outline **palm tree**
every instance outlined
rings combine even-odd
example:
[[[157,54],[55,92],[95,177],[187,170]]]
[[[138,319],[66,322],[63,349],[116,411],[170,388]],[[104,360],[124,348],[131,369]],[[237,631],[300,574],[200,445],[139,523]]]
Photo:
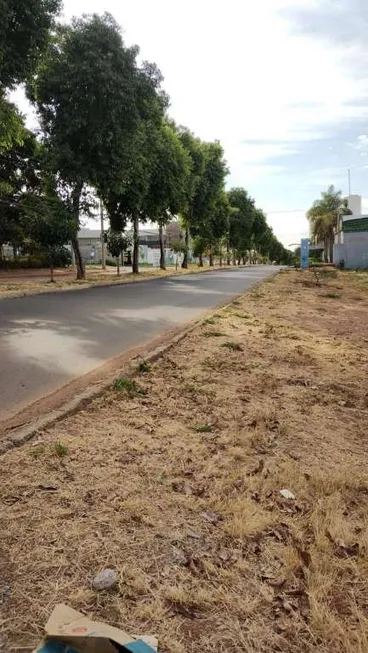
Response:
[[[340,217],[344,215],[349,215],[352,213],[347,204],[347,199],[342,197],[342,191],[336,191],[332,184],[326,192],[321,192],[321,199],[315,201],[307,213],[307,216],[311,226],[312,238],[317,242],[322,240],[324,244],[325,260],[331,263],[333,262],[333,247],[335,231],[338,229]]]

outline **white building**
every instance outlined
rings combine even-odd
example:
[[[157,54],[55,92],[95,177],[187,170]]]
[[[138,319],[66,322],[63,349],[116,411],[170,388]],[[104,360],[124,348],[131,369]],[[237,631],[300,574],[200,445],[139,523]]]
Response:
[[[357,195],[350,195],[348,198],[348,205],[353,215],[340,216],[338,227],[335,234],[335,241],[333,249],[333,264],[342,266],[347,269],[368,268],[368,215],[362,214],[362,203],[361,196]]]

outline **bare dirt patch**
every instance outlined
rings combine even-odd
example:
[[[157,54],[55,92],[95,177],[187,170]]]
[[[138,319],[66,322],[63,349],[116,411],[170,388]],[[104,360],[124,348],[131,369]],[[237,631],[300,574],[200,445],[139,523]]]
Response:
[[[225,309],[220,309],[153,366],[140,366],[133,385],[124,380],[87,408],[45,432],[28,445],[2,455],[0,472],[1,522],[0,604],[2,636],[7,638],[9,647],[31,646],[39,639],[44,621],[55,603],[60,601],[132,632],[157,633],[163,653],[213,652],[360,653],[368,652],[368,478],[367,429],[368,407],[368,293],[365,279],[346,272],[317,282],[312,273],[290,272],[281,274]],[[114,567],[120,576],[118,586],[101,593],[91,587],[92,576],[104,567]],[[336,291],[340,297],[320,297]]]

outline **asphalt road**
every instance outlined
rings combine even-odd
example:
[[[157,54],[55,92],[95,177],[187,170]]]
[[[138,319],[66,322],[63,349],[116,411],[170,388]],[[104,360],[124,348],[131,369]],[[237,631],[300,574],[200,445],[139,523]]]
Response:
[[[69,381],[94,369],[113,357],[123,353],[133,346],[144,344],[167,329],[184,323],[198,316],[205,311],[227,300],[275,272],[275,268],[270,266],[251,267],[159,279],[135,284],[100,287],[12,299],[0,299],[0,420],[7,419],[32,402],[59,388]]]

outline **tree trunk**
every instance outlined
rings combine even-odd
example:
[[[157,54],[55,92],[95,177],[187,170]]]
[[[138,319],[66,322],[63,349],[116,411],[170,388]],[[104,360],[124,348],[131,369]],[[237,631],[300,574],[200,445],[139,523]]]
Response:
[[[241,257],[238,257],[238,262],[237,263],[239,267],[241,263]]]
[[[201,252],[199,255],[199,267],[203,267],[203,255]]]
[[[119,256],[117,258],[117,276],[120,277],[120,253]]]
[[[230,248],[229,241],[227,241],[226,246],[226,257],[227,265],[229,266],[231,265],[231,261]]]
[[[223,260],[222,253],[220,254],[219,263],[220,267],[224,266],[223,265]]]
[[[212,268],[214,265],[214,260],[213,253],[214,252],[210,251],[209,256],[209,264]]]
[[[54,283],[54,266],[53,261],[51,258],[50,265],[50,282],[53,283]]]
[[[165,252],[163,236],[163,232],[162,225],[159,225],[159,235],[160,255],[160,269],[165,270],[166,270]]]
[[[330,263],[333,263],[333,249],[334,239],[332,238],[331,237],[329,245],[330,259]]]
[[[77,226],[77,230],[71,242],[74,253],[75,260],[77,271],[77,280],[83,280],[86,278],[85,267],[83,259],[80,250],[78,238],[79,220],[80,201],[80,197],[82,189],[82,185],[78,185],[74,190],[72,194],[72,199],[73,211]]]
[[[185,232],[185,245],[186,247],[182,264],[182,268],[184,269],[188,269],[189,248],[189,239],[190,235],[189,231],[189,227],[186,227]]]
[[[77,271],[77,280],[83,280],[86,278],[84,262],[80,250],[79,243],[77,235],[75,235],[72,240],[72,244]]]
[[[133,274],[139,274],[139,217],[134,215],[133,222],[133,249],[132,266],[132,270]]]
[[[242,264],[245,265],[246,263],[246,258],[244,255],[242,258]]]
[[[235,266],[236,266],[236,256],[234,251],[233,250],[232,257],[232,265]]]

